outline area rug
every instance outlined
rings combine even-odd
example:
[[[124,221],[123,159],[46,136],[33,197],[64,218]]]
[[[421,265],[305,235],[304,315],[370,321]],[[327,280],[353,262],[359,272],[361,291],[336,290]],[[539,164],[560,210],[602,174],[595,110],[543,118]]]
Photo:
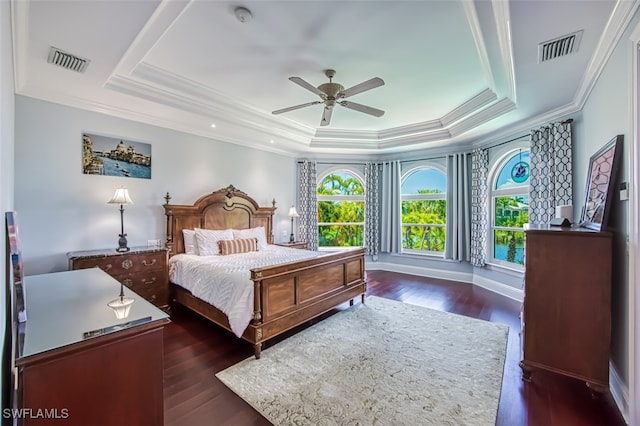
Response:
[[[260,361],[251,357],[216,374],[221,381],[275,425],[488,425],[495,425],[501,389],[508,331],[506,326],[372,296],[368,296],[364,305],[359,304],[338,313],[263,351]]]

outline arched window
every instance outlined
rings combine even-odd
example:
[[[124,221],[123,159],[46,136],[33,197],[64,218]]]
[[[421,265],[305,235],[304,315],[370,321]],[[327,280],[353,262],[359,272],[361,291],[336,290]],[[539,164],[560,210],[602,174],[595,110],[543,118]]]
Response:
[[[443,254],[445,245],[446,217],[446,176],[445,171],[433,166],[412,168],[403,175],[401,187],[402,211],[402,247],[404,252]]]
[[[490,187],[490,200],[492,223],[490,229],[491,234],[489,240],[490,250],[492,262],[505,265],[524,265],[524,236],[523,225],[528,222],[529,200],[529,149],[519,149],[509,151],[499,159],[493,172]]]
[[[343,247],[364,246],[364,220],[365,204],[363,179],[350,170],[337,170],[328,174],[322,178],[317,187],[318,211],[318,247]]]

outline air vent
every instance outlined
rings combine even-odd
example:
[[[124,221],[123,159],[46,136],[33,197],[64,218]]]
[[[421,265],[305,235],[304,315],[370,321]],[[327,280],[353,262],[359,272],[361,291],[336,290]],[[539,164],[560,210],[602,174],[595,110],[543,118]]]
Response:
[[[87,67],[91,60],[85,59],[80,57],[63,51],[54,47],[51,47],[47,61],[47,62],[66,69],[82,73],[86,70]]]
[[[567,35],[542,43],[538,45],[538,62],[544,62],[576,52],[579,46],[583,31],[579,31],[574,33]]]

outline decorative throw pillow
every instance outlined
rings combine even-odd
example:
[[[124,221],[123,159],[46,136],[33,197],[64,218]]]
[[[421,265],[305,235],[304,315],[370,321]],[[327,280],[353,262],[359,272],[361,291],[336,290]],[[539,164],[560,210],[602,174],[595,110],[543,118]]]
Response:
[[[183,229],[183,239],[185,250],[185,254],[198,255],[197,245],[195,238],[195,231],[193,230]]]
[[[218,240],[226,240],[233,239],[233,233],[231,229],[221,230],[208,230],[197,228],[195,230],[195,236],[198,254],[202,256],[217,255],[219,254]]]
[[[257,251],[257,245],[258,243],[257,238],[248,238],[246,239],[218,240],[220,255],[227,255],[231,254],[244,253],[253,251]]]
[[[268,245],[266,237],[266,231],[264,225],[259,227],[252,228],[246,229],[233,229],[233,238],[236,239],[257,238],[257,250],[261,250],[266,249]]]

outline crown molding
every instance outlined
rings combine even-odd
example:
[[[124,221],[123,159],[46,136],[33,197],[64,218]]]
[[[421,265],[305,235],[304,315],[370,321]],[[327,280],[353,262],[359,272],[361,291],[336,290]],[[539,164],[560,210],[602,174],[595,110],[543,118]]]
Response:
[[[496,85],[489,58],[489,56],[484,39],[480,24],[475,3],[471,1],[462,2],[476,48],[479,58],[484,76],[490,90],[494,92],[496,91]]]
[[[248,135],[245,130],[241,135],[237,135],[232,132],[208,129],[199,129],[182,121],[175,120],[144,113],[137,109],[128,109],[92,101],[56,92],[46,92],[41,89],[32,94],[28,88],[15,94],[86,111],[98,113],[118,118],[203,137],[209,139],[248,147],[291,157],[299,156],[308,149],[308,144],[304,144],[281,137],[276,136],[273,144],[269,143],[261,132],[256,132]],[[235,125],[231,129],[236,129]]]
[[[506,97],[512,99],[513,103],[517,103],[517,97],[515,73],[512,40],[511,35],[509,2],[502,0],[493,0],[491,1],[500,49],[502,60],[502,64],[507,81],[507,92]]]
[[[110,78],[119,75],[131,75],[143,60],[144,58],[186,10],[192,1],[181,1],[161,0],[159,4],[147,22],[123,55],[111,74]]]
[[[516,109],[516,105],[511,99],[503,98],[484,109],[469,117],[464,120],[457,123],[450,127],[450,131],[453,136],[460,135],[490,121]]]
[[[450,139],[453,134],[460,134],[503,113],[510,111],[501,101],[496,102],[497,96],[491,89],[486,89],[466,101],[447,114],[443,118],[379,131],[332,129],[315,129],[290,121],[276,119],[260,110],[224,95],[206,86],[146,63],[141,63],[134,69],[131,77],[114,75],[104,84],[106,88],[125,94],[218,121],[223,120],[233,124],[265,132],[269,136],[284,137],[300,145],[300,147],[341,149],[347,146],[351,149],[382,149],[435,141],[445,141]],[[452,132],[444,123],[456,123]]]
[[[462,104],[444,116],[440,120],[444,126],[448,126],[476,112],[489,105],[497,100],[497,95],[490,89],[485,89],[485,90]]]
[[[14,85],[16,93],[25,86],[26,71],[27,67],[26,63],[27,55],[18,55],[18,52],[27,51],[29,27],[28,21],[30,2],[15,0],[11,0],[10,11],[11,9],[11,24],[13,29],[12,46],[13,50],[14,76]]]
[[[579,109],[583,108],[586,101],[601,73],[632,18],[640,5],[640,0],[618,0],[601,36],[592,58],[583,77],[573,102],[579,104]]]

